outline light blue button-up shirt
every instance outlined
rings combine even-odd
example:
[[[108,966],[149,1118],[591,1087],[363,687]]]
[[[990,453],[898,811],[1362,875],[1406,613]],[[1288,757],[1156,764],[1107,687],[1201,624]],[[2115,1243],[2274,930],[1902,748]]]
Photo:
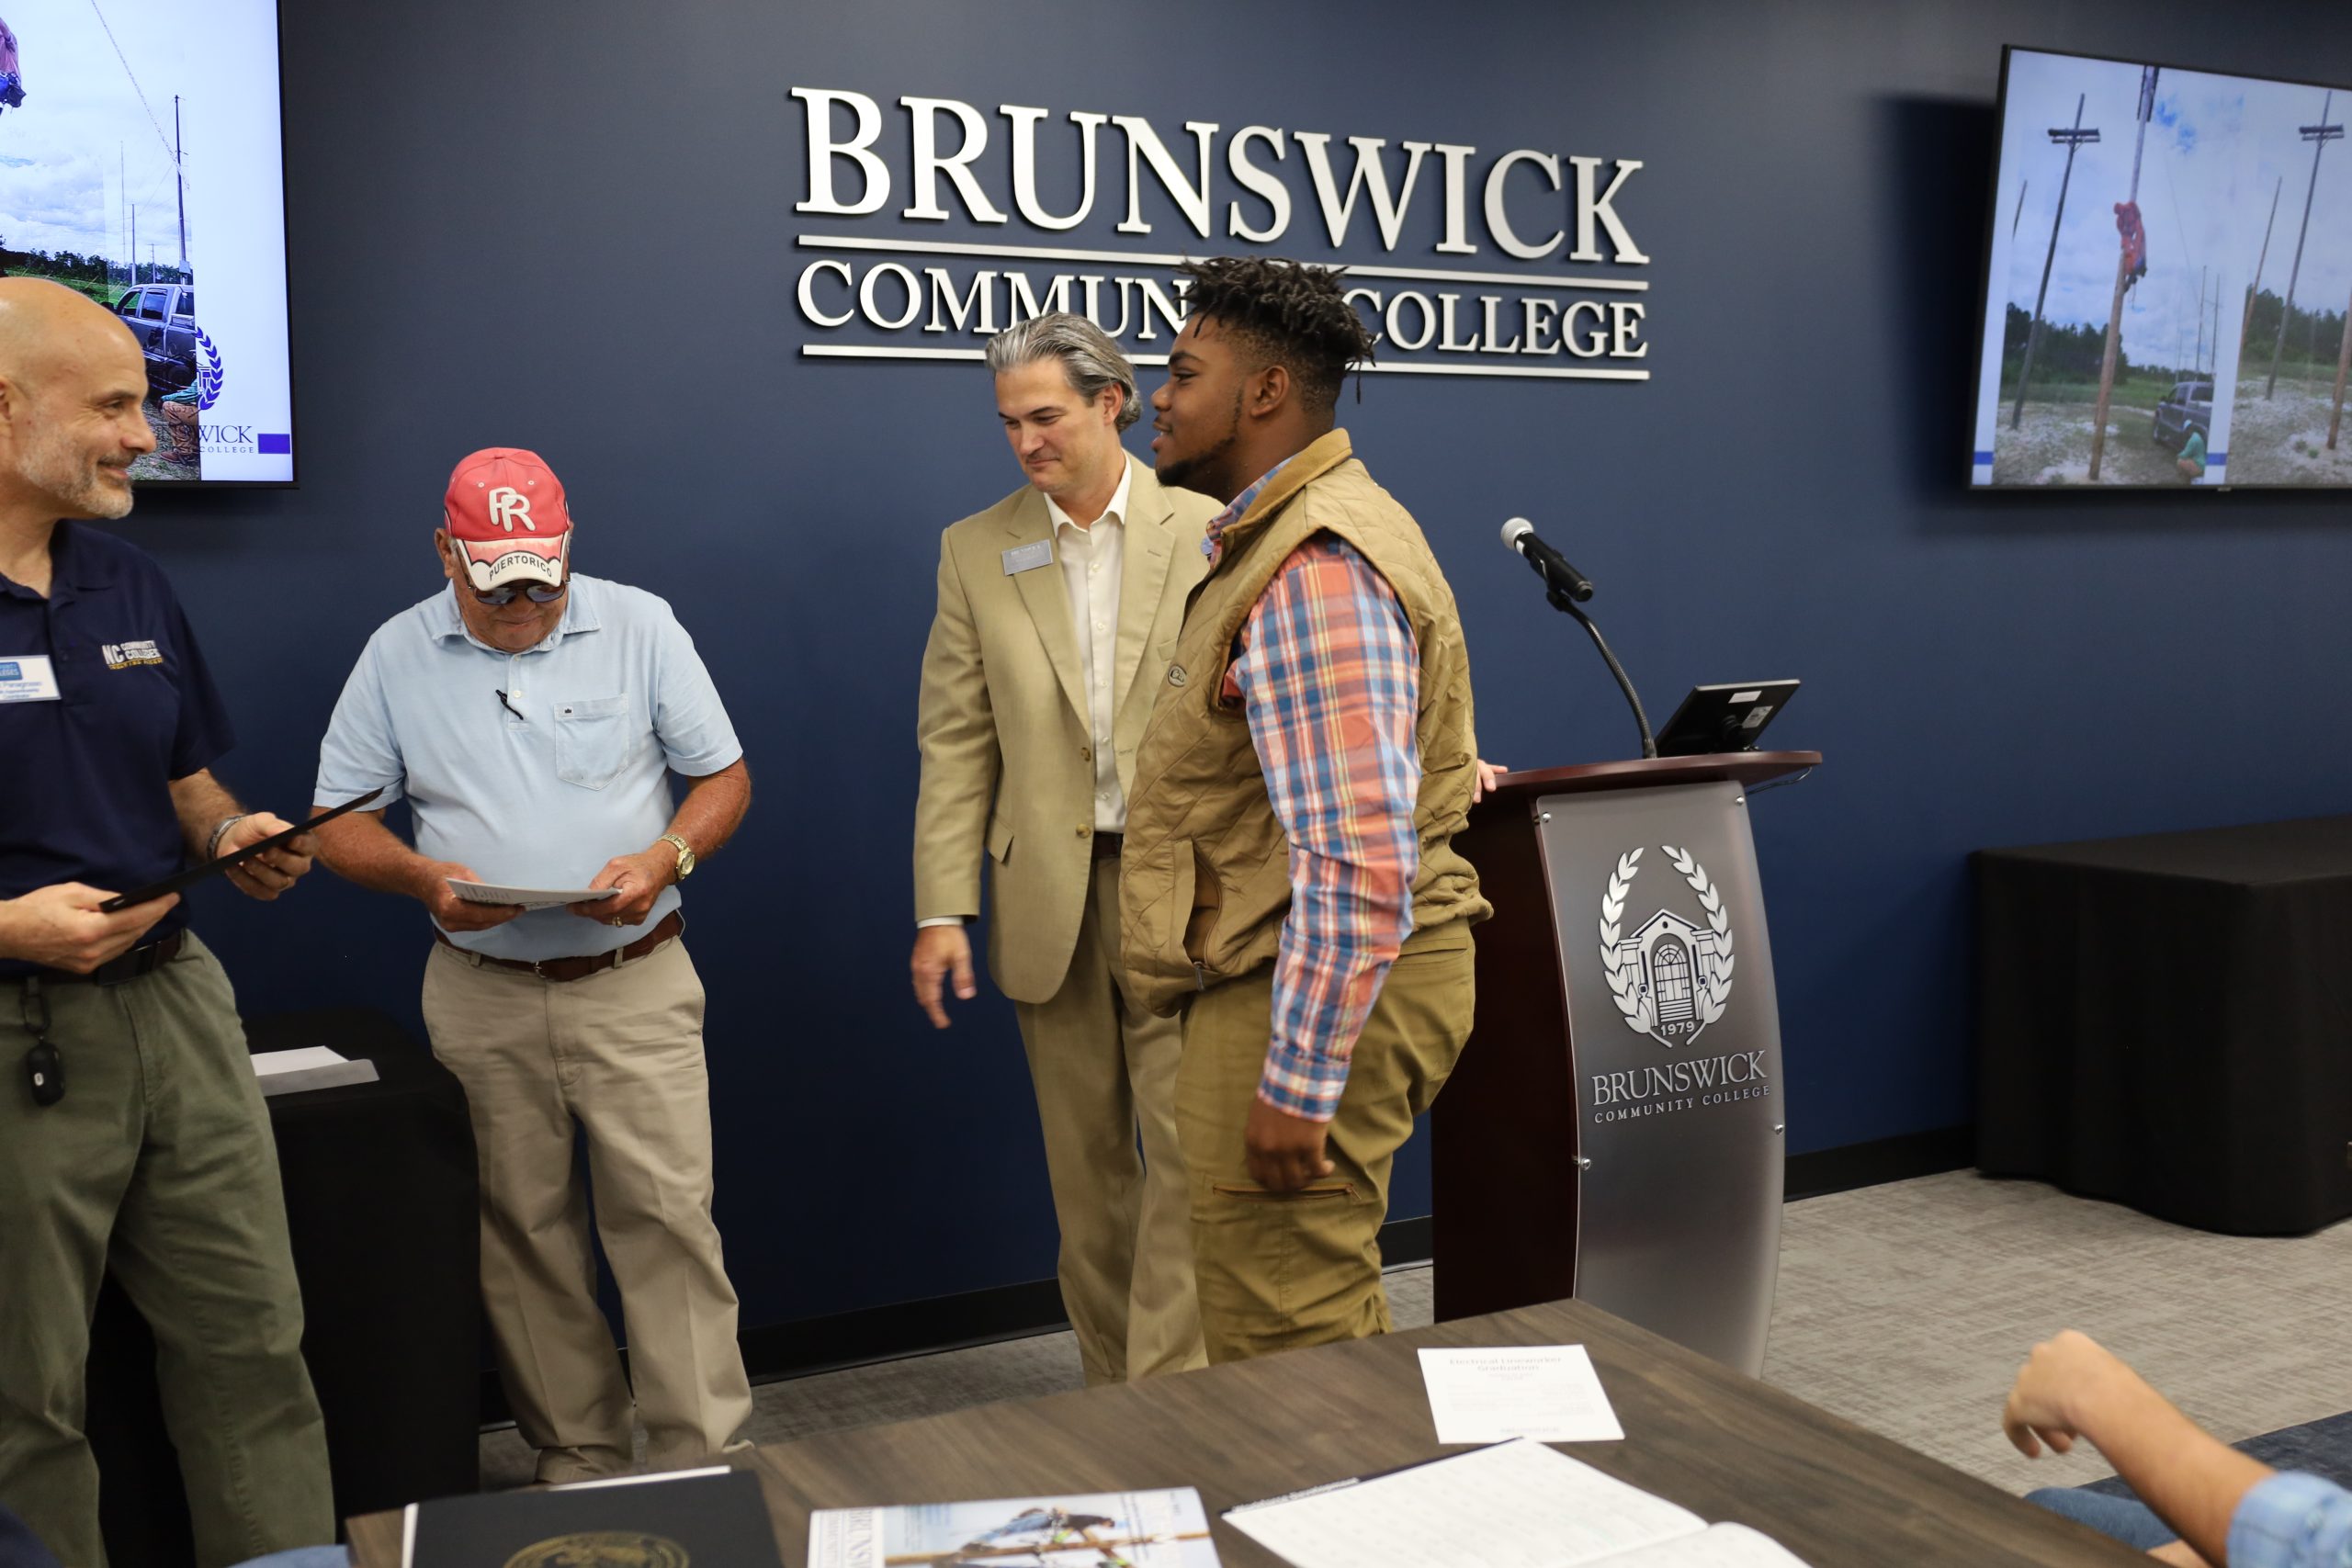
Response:
[[[668,773],[705,777],[738,761],[743,751],[705,666],[665,601],[632,587],[575,573],[558,628],[528,650],[509,655],[475,639],[464,627],[452,587],[410,608],[377,629],[346,682],[323,742],[314,802],[329,807],[381,785],[386,792],[372,809],[408,799],[418,852],[432,859],[462,863],[488,883],[524,887],[584,888],[613,857],[644,851],[666,830],[675,808]],[[674,886],[662,892],[643,925],[619,929],[557,908],[535,911],[484,931],[447,933],[457,945],[491,956],[526,961],[593,954],[624,946],[680,905]]]

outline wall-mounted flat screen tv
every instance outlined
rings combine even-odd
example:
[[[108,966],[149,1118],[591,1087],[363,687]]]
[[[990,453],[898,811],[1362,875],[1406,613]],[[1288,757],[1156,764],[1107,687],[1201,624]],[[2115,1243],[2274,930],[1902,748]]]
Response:
[[[2101,486],[2159,488],[2352,485],[2352,420],[2346,407],[2352,356],[2352,146],[2344,142],[2352,91],[2322,84],[2230,75],[2145,61],[2105,59],[2012,47],[2005,51],[1997,164],[1975,413],[1972,483],[1987,487]]]
[[[53,278],[119,314],[144,353],[148,385],[145,412],[158,446],[132,469],[137,481],[162,485],[291,484],[295,476],[295,435],[288,348],[277,0],[213,0],[198,8],[158,0],[0,0],[0,271]]]

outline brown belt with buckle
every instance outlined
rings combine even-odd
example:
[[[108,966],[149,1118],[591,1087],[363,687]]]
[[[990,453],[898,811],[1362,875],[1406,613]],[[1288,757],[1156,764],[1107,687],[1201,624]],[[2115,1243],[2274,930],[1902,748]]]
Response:
[[[469,959],[483,964],[531,974],[548,982],[573,982],[647,955],[662,944],[683,934],[683,913],[675,908],[647,933],[617,950],[596,954],[535,961],[518,961],[475,953],[458,946],[435,926],[435,939]]]
[[[51,984],[90,983],[104,987],[116,986],[144,976],[172,961],[184,948],[186,932],[180,931],[143,946],[134,948],[86,974],[60,969],[44,968],[40,972],[42,979]]]
[[[1120,859],[1123,849],[1124,834],[1097,831],[1092,838],[1092,858],[1096,860]]]

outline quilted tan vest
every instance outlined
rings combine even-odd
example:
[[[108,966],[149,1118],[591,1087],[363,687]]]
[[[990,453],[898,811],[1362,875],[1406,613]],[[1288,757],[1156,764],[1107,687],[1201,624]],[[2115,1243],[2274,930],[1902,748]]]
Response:
[[[1468,664],[1455,600],[1416,522],[1353,458],[1348,433],[1337,428],[1299,452],[1222,536],[1222,555],[1196,593],[1138,753],[1122,860],[1122,961],[1143,1003],[1162,1015],[1176,1012],[1187,996],[1272,963],[1291,897],[1286,835],[1273,811],[1243,710],[1218,701],[1237,636],[1276,573],[1298,547],[1318,533],[1335,534],[1362,553],[1398,595],[1414,635],[1421,670],[1415,738],[1423,771],[1414,817],[1420,845],[1408,951],[1452,921],[1483,919],[1490,911],[1473,868],[1451,845],[1466,820],[1475,778],[1475,728]]]

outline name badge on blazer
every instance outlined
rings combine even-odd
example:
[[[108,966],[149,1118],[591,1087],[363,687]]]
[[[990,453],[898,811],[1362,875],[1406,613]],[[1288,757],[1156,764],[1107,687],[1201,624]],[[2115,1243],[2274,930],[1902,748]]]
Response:
[[[1027,545],[1006,549],[1001,552],[1004,575],[1011,576],[1050,564],[1053,560],[1052,543],[1049,538],[1038,540]]]

